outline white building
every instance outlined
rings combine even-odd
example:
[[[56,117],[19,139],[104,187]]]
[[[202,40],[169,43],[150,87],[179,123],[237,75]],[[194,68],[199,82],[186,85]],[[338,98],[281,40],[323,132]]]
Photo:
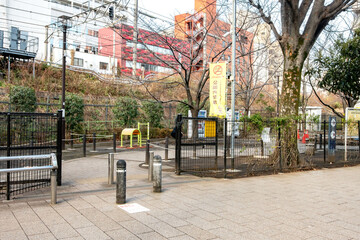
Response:
[[[38,38],[39,45],[35,59],[50,62],[54,64],[62,64],[63,35],[61,26],[55,23],[59,21],[60,16],[79,16],[71,18],[72,27],[68,29],[67,40],[67,52],[66,50],[67,65],[72,65],[77,67],[89,69],[102,74],[112,74],[112,64],[114,60],[107,57],[98,55],[98,29],[102,28],[111,24],[108,14],[109,6],[112,1],[108,0],[33,0],[0,0],[0,30],[4,32],[4,39],[10,38],[12,27],[16,27],[22,33],[27,33],[29,36]],[[114,11],[116,15],[114,21],[119,19],[119,16],[126,13],[121,11],[120,5],[114,5]],[[97,7],[97,12],[92,11]],[[7,41],[4,42],[6,48]],[[81,14],[85,12],[89,14]]]

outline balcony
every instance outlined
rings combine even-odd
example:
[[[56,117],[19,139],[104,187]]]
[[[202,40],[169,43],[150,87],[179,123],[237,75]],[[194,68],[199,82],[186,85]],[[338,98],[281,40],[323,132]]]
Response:
[[[20,31],[16,28],[12,27],[12,31],[0,31],[0,54],[5,56],[9,56],[21,58],[26,59],[31,58],[35,58],[39,45],[39,41],[37,37],[28,36],[28,32],[24,31]]]

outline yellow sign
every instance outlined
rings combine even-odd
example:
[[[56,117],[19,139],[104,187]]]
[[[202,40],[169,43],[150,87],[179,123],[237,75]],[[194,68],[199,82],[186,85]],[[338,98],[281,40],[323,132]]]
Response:
[[[223,118],[227,117],[226,116],[226,63],[210,63],[210,87],[209,91],[210,107],[210,111],[209,116]]]
[[[205,121],[205,138],[210,137],[216,137],[216,121]]]
[[[347,136],[353,136],[357,137],[358,135],[358,121],[360,121],[360,109],[358,108],[347,108],[346,111],[346,119],[348,123],[347,126],[347,132],[348,130]]]

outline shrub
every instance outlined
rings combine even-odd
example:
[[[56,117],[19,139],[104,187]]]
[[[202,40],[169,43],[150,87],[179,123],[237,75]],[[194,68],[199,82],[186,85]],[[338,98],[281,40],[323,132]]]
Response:
[[[82,130],[82,123],[84,119],[84,103],[83,98],[75,94],[69,93],[66,95],[65,102],[65,114],[66,126],[69,130],[80,133]]]
[[[15,86],[11,88],[10,95],[10,102],[16,112],[35,112],[36,108],[37,108],[36,103],[36,97],[35,90],[31,88],[22,86]]]
[[[161,122],[164,116],[163,106],[159,103],[155,102],[144,102],[142,108],[143,109],[145,116],[144,115],[144,120],[145,122],[149,122],[151,123],[151,127],[156,127],[161,128]]]
[[[138,116],[139,115],[138,108],[136,101],[129,97],[121,97],[117,99],[116,103],[116,107],[113,108],[113,113],[117,121],[118,120],[119,120],[121,125],[127,127],[129,127],[135,124],[136,120],[135,120]]]

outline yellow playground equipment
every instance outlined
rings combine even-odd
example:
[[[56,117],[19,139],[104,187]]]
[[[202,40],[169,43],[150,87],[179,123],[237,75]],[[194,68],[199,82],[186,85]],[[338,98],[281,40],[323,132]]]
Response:
[[[126,128],[122,130],[121,135],[121,147],[123,147],[123,136],[128,135],[126,136],[130,136],[130,148],[134,147],[132,145],[133,136],[136,135],[137,137],[138,143],[140,143],[139,147],[140,146],[141,148],[141,134],[140,130],[133,128]]]
[[[149,140],[149,123],[142,123],[138,122],[138,128],[126,128],[122,130],[121,135],[121,147],[123,147],[123,136],[130,136],[130,148],[133,148],[133,136],[137,136],[137,139],[138,147],[142,147],[143,143],[144,143],[142,138],[143,136],[141,133],[141,128],[147,128],[142,132],[146,132],[146,139]]]

